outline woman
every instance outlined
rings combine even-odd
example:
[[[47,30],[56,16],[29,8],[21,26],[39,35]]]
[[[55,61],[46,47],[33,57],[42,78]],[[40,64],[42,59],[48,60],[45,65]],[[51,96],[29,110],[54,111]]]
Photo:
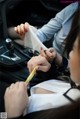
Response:
[[[50,69],[49,75],[52,75],[53,76],[52,74],[56,74],[56,67],[55,64],[61,68],[57,68],[57,69],[60,69],[61,70],[62,69],[63,72],[66,69],[66,67],[68,67],[68,60],[66,58],[62,57],[62,55],[59,54],[59,52],[57,52],[57,50],[55,50],[56,48],[54,47],[54,49],[52,48],[49,49],[49,51],[45,51],[41,48],[41,55],[38,56],[35,56],[35,57],[31,58],[31,60],[27,64],[30,73],[34,69],[35,66],[39,66],[37,70],[39,71],[47,72],[47,75],[49,70]],[[72,33],[74,29],[76,31],[77,28],[76,27],[79,25],[77,23],[78,23],[77,21],[78,21],[78,11],[80,8],[79,8],[74,12],[74,15],[73,15],[74,17],[73,17],[73,22],[72,22],[72,25],[70,24],[71,27],[70,33],[68,34],[68,38],[67,39],[62,40],[62,44],[60,44],[60,47],[62,47],[65,46],[65,42],[67,41],[67,39],[69,39],[70,41],[69,42],[71,42],[70,38],[71,39],[71,37],[73,37],[73,40],[75,39],[75,35],[76,35],[76,33],[73,34],[73,36]],[[16,27],[15,30],[21,37],[24,37],[25,32],[28,30],[28,24],[26,23],[24,25],[21,24],[21,25]],[[45,58],[48,60],[48,62],[51,62],[49,63],[49,67],[46,67],[46,61],[45,61]],[[68,47],[66,48],[66,50],[70,50],[71,47],[73,46],[68,45]],[[65,10],[62,11],[66,11],[64,13],[67,12],[67,10],[71,5],[66,8],[65,8]],[[54,64],[53,67],[51,67],[51,65],[53,60],[55,61],[53,63]],[[63,52],[61,51],[61,48],[60,49],[59,51]],[[72,5],[77,3],[73,3]],[[68,27],[68,25],[66,27]],[[63,31],[62,29],[61,31]],[[71,34],[72,36],[70,36]],[[41,59],[40,61],[39,59]],[[62,64],[62,62],[64,63]],[[62,66],[64,64],[64,66]],[[50,69],[50,67],[52,68]],[[52,72],[54,70],[54,72]],[[52,77],[50,77],[51,79]],[[59,12],[62,13],[62,12]],[[59,44],[58,44],[59,47]],[[49,79],[49,76],[48,79]],[[54,40],[55,41],[55,39]],[[63,60],[65,60],[63,61]],[[69,12],[69,11],[68,11]],[[75,24],[76,24],[76,25]],[[69,30],[69,29],[68,29]],[[37,31],[38,32],[38,31]],[[53,33],[53,32],[52,33]],[[62,38],[63,38],[63,37]],[[59,39],[58,40],[59,40]],[[59,43],[59,42],[58,42]],[[64,48],[63,48],[64,49]],[[44,58],[45,57],[45,58]]]
[[[71,4],[65,8],[54,17],[56,18],[53,18],[45,25],[41,28],[39,29],[38,30],[36,33],[37,36],[40,40],[42,42],[52,39],[53,39],[53,46],[58,53],[62,55],[63,47],[61,47],[62,43],[68,34],[70,30],[74,14],[77,10],[79,6],[79,4],[80,3],[76,2]],[[25,33],[25,31],[28,31],[28,23],[25,23],[25,30],[24,28],[24,24],[18,25],[17,28],[15,28],[18,33],[23,37]],[[11,34],[12,36],[12,30],[10,31],[9,29],[9,34]],[[13,34],[14,37],[16,35],[14,34]]]
[[[67,36],[69,32],[71,27],[72,21],[75,16],[76,15],[79,8],[79,6],[78,2],[75,2],[68,6],[56,15],[56,17],[52,19],[45,25],[41,28],[42,29],[37,30],[36,34],[37,36],[41,41],[42,42],[49,40],[53,38],[54,38],[53,43],[53,48],[55,49],[50,48],[52,49],[49,49],[49,51],[44,51],[41,47],[41,56],[42,56],[46,57],[46,59],[50,62],[52,62],[54,58],[56,64],[60,66],[62,62],[63,58],[62,60],[62,56],[65,44],[62,44]],[[19,25],[16,27],[15,26],[15,31],[18,33],[21,38],[23,38],[25,34],[25,32],[27,32],[29,28],[29,24],[27,23]],[[34,60],[32,65],[34,66],[29,66],[28,66],[30,73],[33,69],[35,65],[36,67],[37,63],[38,62],[35,62],[38,58],[39,57],[36,57],[32,59]],[[40,71],[44,71],[45,72],[49,70],[47,69],[39,69]],[[56,69],[54,66],[54,73]],[[54,75],[56,74],[55,72]],[[42,58],[44,57],[40,57]],[[29,65],[29,63],[27,64]],[[77,22],[77,19],[76,20]]]
[[[37,85],[33,87],[32,87],[31,91],[31,95],[28,100],[28,95],[26,93],[26,88],[27,84],[24,82],[18,82],[15,84],[13,84],[6,90],[4,100],[5,98],[5,111],[7,112],[8,116],[8,118],[17,117],[22,115],[26,107],[26,103],[27,105],[27,113],[35,112],[38,111],[48,109],[59,107],[60,107],[66,104],[70,104],[72,102],[76,102],[77,98],[80,98],[80,89],[79,91],[80,85],[80,9],[78,12],[78,21],[77,25],[75,29],[73,29],[73,32],[68,35],[73,39],[70,39],[71,42],[68,42],[67,46],[68,45],[72,46],[71,50],[69,54],[70,64],[70,76],[72,80],[75,83],[71,88],[70,84],[63,81],[56,80],[52,80],[46,81]],[[48,68],[50,64],[45,58],[46,65]],[[72,36],[75,34],[75,37]],[[42,60],[41,58],[40,60]]]
[[[45,51],[45,53],[43,49],[41,51],[41,56],[43,56],[39,58],[47,57],[45,58],[50,62],[52,62],[54,58],[53,68],[51,65],[51,68],[49,70],[45,68],[46,69],[44,69],[40,67],[39,68],[38,72],[36,76],[37,79],[32,80],[30,84],[32,86],[36,84],[49,79],[58,77],[60,73],[61,75],[62,73],[62,71],[66,69],[68,64],[67,58],[66,60],[64,57],[65,62],[66,62],[64,67],[60,67],[58,71],[58,67],[57,69],[56,64],[57,66],[61,66],[62,60],[63,60],[62,55],[64,48],[65,45],[63,44],[62,46],[62,44],[67,36],[70,30],[73,18],[74,18],[75,14],[79,7],[79,3],[77,2],[71,4],[65,8],[54,17],[56,18],[53,18],[45,25],[41,28],[37,30],[36,34],[37,36],[40,40],[42,42],[52,39],[53,41],[53,48],[55,49],[49,49],[49,51]],[[17,33],[18,39],[19,37],[20,36],[20,37],[22,40],[25,34],[26,31],[27,33],[29,26],[29,24],[27,23],[19,25],[16,27],[15,26],[15,30],[18,33],[18,34]],[[39,65],[34,61],[38,61],[38,57],[33,57],[32,65],[29,65],[32,63],[28,62],[28,67],[30,73],[33,70],[34,66]],[[11,31],[14,31],[14,30],[9,30],[9,34],[13,35],[14,37],[15,35],[16,34]],[[69,75],[69,73],[65,72],[64,73]],[[54,71],[54,72],[51,71],[55,70]],[[47,73],[44,73],[46,72],[47,70]],[[25,76],[24,79],[26,78]],[[43,70],[44,72],[42,72]],[[19,36],[18,36],[18,35],[19,34]],[[37,80],[38,79],[40,80]]]

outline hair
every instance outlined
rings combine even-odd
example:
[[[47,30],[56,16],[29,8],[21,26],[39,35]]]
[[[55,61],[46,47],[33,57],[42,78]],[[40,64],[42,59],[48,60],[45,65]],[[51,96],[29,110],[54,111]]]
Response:
[[[80,53],[80,10],[79,12],[79,28],[78,39],[78,50]]]
[[[80,7],[79,6],[77,10],[74,14],[74,17],[72,23],[70,31],[68,35],[63,43],[65,43],[65,46],[63,54],[66,52],[67,56],[68,56],[70,51],[72,50],[74,43],[76,39],[78,37],[78,45],[79,43],[78,48],[79,50],[80,48],[80,37],[79,38],[78,36],[80,36]]]

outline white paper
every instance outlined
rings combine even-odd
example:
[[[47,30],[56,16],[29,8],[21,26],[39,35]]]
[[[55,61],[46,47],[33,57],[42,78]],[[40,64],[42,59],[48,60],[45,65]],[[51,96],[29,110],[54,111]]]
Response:
[[[36,51],[40,52],[41,46],[44,50],[48,50],[49,49],[45,46],[44,45],[39,39],[36,35],[36,33],[37,29],[31,26],[29,26],[29,30],[30,31],[26,32],[24,39],[24,45],[25,47],[29,47],[33,49],[34,50],[38,50]]]

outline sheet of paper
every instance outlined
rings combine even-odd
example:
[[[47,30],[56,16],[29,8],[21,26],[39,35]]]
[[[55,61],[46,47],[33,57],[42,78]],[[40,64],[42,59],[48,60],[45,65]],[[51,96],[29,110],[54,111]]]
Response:
[[[20,45],[24,47],[25,46],[25,47],[28,47],[25,44],[26,41],[23,41],[27,39],[25,38],[21,40],[21,39],[16,39],[16,40],[13,40]],[[36,33],[37,32],[37,28],[36,27],[30,26],[34,33]],[[28,36],[29,37],[29,36]],[[30,38],[29,38],[30,39]]]
[[[34,27],[30,26],[29,29],[28,33],[27,31],[24,38],[24,45],[25,47],[29,47],[33,49],[34,50],[38,50],[36,51],[40,52],[41,46],[44,50],[48,50],[48,49],[39,39],[36,35],[36,29]]]

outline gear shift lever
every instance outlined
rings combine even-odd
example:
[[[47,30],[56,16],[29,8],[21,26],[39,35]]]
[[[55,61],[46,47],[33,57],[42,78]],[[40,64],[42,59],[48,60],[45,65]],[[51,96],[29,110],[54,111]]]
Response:
[[[9,55],[10,57],[14,56],[14,48],[13,41],[9,38],[7,38],[6,41],[6,47],[7,47],[9,51]]]

